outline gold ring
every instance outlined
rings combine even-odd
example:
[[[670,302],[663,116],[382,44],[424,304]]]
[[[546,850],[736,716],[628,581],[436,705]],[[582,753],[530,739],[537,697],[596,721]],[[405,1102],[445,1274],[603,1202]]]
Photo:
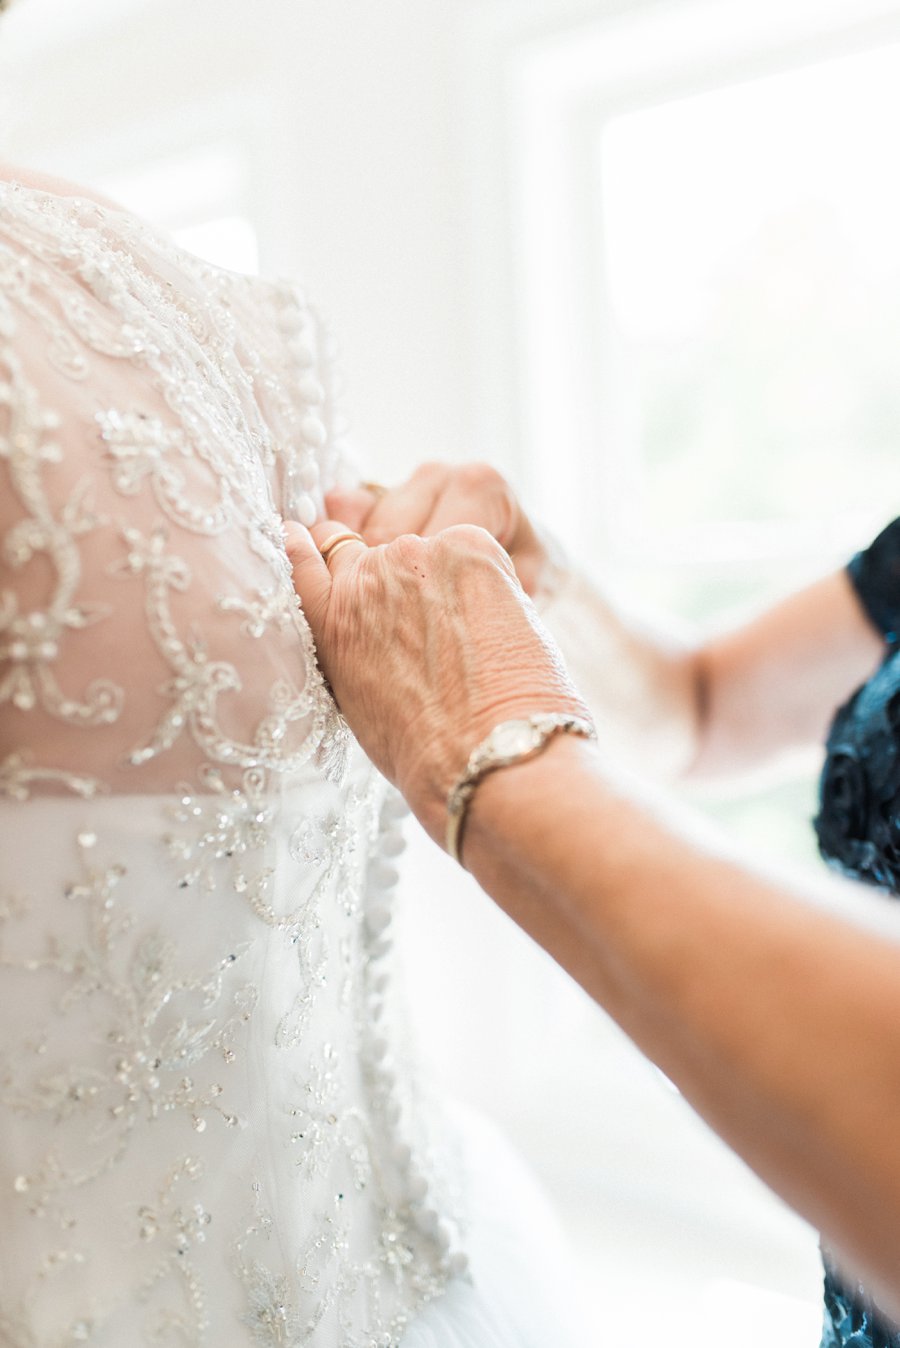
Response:
[[[367,546],[361,535],[353,531],[343,531],[330,536],[318,549],[327,566],[331,558],[340,548],[352,543],[358,543]]]
[[[370,481],[360,482],[360,487],[373,495],[378,501],[388,493],[388,488],[379,483]]]

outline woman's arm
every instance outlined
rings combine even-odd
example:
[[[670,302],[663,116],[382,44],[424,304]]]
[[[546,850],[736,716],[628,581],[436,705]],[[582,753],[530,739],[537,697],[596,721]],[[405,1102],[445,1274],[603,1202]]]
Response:
[[[900,915],[885,912],[886,933],[868,931],[850,914],[851,902],[863,915],[884,902],[849,884],[845,912],[827,911],[828,883],[806,894],[783,878],[763,874],[692,837],[612,785],[597,749],[560,736],[539,759],[486,777],[478,789],[466,828],[465,863],[488,893],[567,969],[677,1085],[697,1110],[767,1183],[823,1232],[850,1267],[869,1281],[887,1312],[900,1313],[900,983]]]
[[[743,627],[711,639],[687,655],[697,699],[698,727],[695,757],[688,771],[698,777],[760,766],[783,749],[823,744],[835,709],[872,673],[885,651],[884,640],[867,617],[843,569],[786,598]]]
[[[900,1108],[900,926],[878,933],[832,907],[833,887],[825,881],[811,897],[783,879],[767,876],[692,836],[614,785],[598,748],[558,737],[538,759],[488,775],[477,788],[463,837],[464,860],[487,891],[607,1009],[713,1125],[775,1189],[808,1217],[881,1294],[886,1309],[900,1312],[900,1150],[895,1137]],[[444,838],[447,794],[473,749],[497,722],[538,711],[583,715],[585,710],[499,548],[480,530],[461,528],[426,541],[405,537],[386,547],[349,546],[333,556],[331,576],[307,533],[291,528],[288,543],[297,588],[316,638],[320,659],[347,719],[370,756],[398,786],[435,840]],[[878,901],[850,884],[840,887],[864,915]],[[342,527],[329,522],[313,531],[319,542]]]
[[[594,582],[569,569],[527,517],[509,483],[489,465],[423,464],[406,482],[380,496],[365,488],[329,496],[329,509],[375,544],[385,544],[406,533],[430,537],[451,525],[474,524],[486,529],[509,552],[524,589],[536,598],[544,622],[558,642],[574,681],[593,711],[602,739],[616,758],[661,778],[700,777],[740,773],[761,766],[785,749],[822,743],[835,708],[870,674],[884,651],[883,640],[864,612],[844,572],[825,577],[738,628],[692,647],[652,631],[615,607]]]
[[[540,615],[560,645],[573,679],[594,712],[602,741],[614,747],[618,759],[662,779],[701,778],[738,774],[764,765],[785,750],[823,743],[836,707],[872,672],[884,652],[884,642],[865,614],[844,571],[829,575],[787,598],[740,627],[689,648],[657,634],[620,611],[585,576],[566,576]]]

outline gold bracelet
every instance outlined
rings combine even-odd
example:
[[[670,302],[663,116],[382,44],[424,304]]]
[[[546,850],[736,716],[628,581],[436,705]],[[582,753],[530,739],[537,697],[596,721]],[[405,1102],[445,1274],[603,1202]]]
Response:
[[[496,726],[471,754],[465,769],[449,793],[447,803],[446,849],[452,858],[463,865],[461,854],[462,834],[470,803],[478,786],[485,776],[499,769],[525,762],[539,754],[557,734],[568,733],[596,740],[596,732],[592,724],[583,718],[561,713],[537,713],[526,718],[507,721]]]

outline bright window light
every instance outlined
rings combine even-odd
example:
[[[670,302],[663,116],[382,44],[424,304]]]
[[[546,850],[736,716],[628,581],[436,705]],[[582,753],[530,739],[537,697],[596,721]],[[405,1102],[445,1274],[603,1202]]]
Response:
[[[811,533],[828,520],[870,517],[876,481],[878,501],[900,501],[900,377],[900,192],[891,166],[900,108],[900,46],[892,45],[617,116],[605,125],[600,149],[605,265],[613,321],[624,349],[642,470],[640,509],[646,529],[661,539],[705,528],[708,540],[723,526],[739,552],[742,522],[753,522],[756,548],[766,521],[792,521],[794,529]]]

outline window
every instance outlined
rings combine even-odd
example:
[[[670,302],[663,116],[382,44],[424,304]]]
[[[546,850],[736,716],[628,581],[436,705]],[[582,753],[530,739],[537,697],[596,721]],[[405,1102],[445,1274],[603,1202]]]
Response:
[[[616,452],[633,457],[632,490],[619,504],[615,545],[637,561],[635,580],[650,597],[696,618],[825,556],[841,552],[900,497],[900,192],[888,167],[900,109],[900,45],[894,45],[711,90],[614,117],[601,127],[596,165],[603,210],[598,242],[620,358],[631,433]]]
[[[765,594],[840,559],[875,526],[900,487],[900,463],[892,448],[900,422],[900,386],[892,368],[900,285],[894,249],[900,202],[888,169],[900,100],[900,5],[875,0],[741,4],[640,3],[604,21],[593,4],[580,24],[545,21],[541,33],[502,37],[508,130],[510,290],[519,350],[509,403],[534,495],[590,562],[633,594],[701,619],[718,606]],[[712,563],[719,573],[714,588],[699,577]]]

